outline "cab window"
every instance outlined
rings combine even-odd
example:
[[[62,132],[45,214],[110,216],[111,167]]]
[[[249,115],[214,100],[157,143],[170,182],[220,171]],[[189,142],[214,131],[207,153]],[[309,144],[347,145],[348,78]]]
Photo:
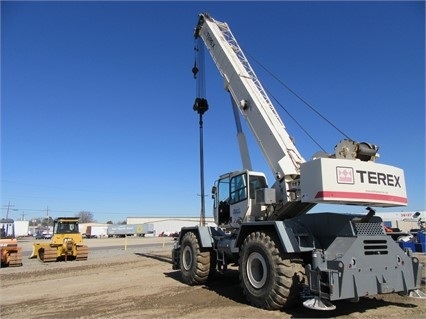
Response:
[[[249,178],[250,184],[249,182],[250,188],[249,187],[250,193],[250,197],[251,199],[255,199],[255,196],[256,190],[260,189],[267,188],[267,185],[266,180],[264,176],[260,176],[252,175]]]
[[[230,204],[233,204],[247,199],[247,178],[246,174],[242,174],[232,178],[230,182]]]

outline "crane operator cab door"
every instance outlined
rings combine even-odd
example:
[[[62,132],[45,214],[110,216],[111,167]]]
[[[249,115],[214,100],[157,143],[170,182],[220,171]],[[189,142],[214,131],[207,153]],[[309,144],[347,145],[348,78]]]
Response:
[[[223,175],[216,181],[212,191],[212,196],[214,200],[214,217],[217,225],[232,228],[238,227],[244,221],[248,221],[255,220],[261,213],[261,208],[256,202],[256,190],[267,188],[266,177],[261,173],[246,171],[234,172]]]

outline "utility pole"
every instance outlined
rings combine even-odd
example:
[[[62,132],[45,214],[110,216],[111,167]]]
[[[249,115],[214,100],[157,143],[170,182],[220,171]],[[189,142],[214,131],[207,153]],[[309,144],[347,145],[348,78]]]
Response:
[[[49,218],[49,209],[47,205],[46,212],[47,226],[50,231],[50,227],[49,222],[50,221]]]
[[[14,207],[14,205],[10,205],[10,201],[9,200],[7,207],[6,215],[6,219],[10,218],[9,217],[9,213],[10,207]],[[6,225],[6,234],[8,234],[9,224],[8,222]]]
[[[11,207],[14,207],[14,205],[11,205],[9,200],[7,207],[6,218],[7,220],[9,217],[9,211]]]

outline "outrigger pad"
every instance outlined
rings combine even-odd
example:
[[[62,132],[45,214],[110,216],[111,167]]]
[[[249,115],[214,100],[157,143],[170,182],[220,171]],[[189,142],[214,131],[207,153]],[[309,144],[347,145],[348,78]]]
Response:
[[[310,309],[317,310],[328,311],[337,309],[335,308],[337,307],[330,302],[330,301],[323,299],[320,298],[316,296],[316,297],[309,299],[303,302],[303,306]]]
[[[417,290],[410,291],[408,296],[413,298],[426,299],[426,294],[419,289],[415,289]]]

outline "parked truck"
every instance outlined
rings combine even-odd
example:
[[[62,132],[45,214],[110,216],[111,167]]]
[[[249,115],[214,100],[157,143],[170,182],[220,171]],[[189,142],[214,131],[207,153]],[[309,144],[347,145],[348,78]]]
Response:
[[[410,250],[403,250],[386,234],[381,218],[375,215],[375,207],[404,206],[408,203],[403,169],[378,163],[378,145],[345,139],[337,143],[333,153],[319,152],[306,162],[300,154],[271,101],[227,24],[216,20],[207,13],[201,13],[194,34],[198,45],[205,45],[225,82],[225,90],[230,93],[238,129],[237,133],[243,165],[243,169],[221,175],[212,188],[214,218],[218,227],[207,226],[183,227],[172,251],[173,269],[180,269],[182,281],[190,285],[205,284],[218,271],[226,271],[229,265],[238,265],[240,285],[250,305],[269,310],[280,309],[300,303],[311,309],[326,310],[336,309],[332,302],[338,300],[358,301],[362,297],[395,292],[404,296],[425,297],[419,289],[422,275],[422,265]],[[275,178],[271,188],[264,173],[253,171],[240,123],[240,116],[247,122]],[[365,206],[366,214],[329,213],[307,213],[319,203]],[[206,98],[196,97],[193,110],[204,112],[209,107]]]
[[[109,224],[107,234],[108,232],[108,237],[116,237],[135,236],[139,236],[143,237],[147,234],[155,232],[154,231],[154,229],[153,224],[128,224],[126,225],[110,225]]]
[[[29,221],[25,220],[16,220],[14,221],[15,231],[15,235],[18,239],[18,237],[22,237],[29,236]]]
[[[108,226],[93,226],[89,225],[88,227],[87,225],[85,236],[87,238],[98,238],[107,237],[108,235]]]

